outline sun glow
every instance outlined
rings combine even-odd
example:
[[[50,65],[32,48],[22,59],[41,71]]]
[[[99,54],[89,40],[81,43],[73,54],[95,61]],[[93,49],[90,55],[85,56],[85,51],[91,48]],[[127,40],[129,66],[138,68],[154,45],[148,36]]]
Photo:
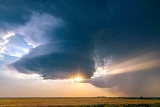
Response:
[[[78,83],[82,81],[82,78],[81,77],[77,77],[72,80],[77,83]]]

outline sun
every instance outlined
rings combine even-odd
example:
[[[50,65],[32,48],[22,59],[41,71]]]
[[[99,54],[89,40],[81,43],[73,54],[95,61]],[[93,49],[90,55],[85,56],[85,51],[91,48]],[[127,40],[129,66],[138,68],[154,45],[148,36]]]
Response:
[[[77,77],[72,80],[77,83],[78,83],[82,81],[82,78],[81,77]]]

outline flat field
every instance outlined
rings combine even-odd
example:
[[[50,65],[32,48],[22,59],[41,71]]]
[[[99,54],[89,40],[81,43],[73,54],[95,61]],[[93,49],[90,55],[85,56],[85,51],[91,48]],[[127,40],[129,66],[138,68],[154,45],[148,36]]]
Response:
[[[135,107],[160,107],[160,99],[150,98],[141,99],[139,98],[117,98],[95,97],[59,97],[57,98],[0,98],[0,107]]]

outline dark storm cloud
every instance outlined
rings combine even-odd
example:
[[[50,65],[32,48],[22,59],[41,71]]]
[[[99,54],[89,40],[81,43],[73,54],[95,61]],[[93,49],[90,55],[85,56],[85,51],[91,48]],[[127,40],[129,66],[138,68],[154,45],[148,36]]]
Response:
[[[82,2],[68,1],[69,2],[63,1],[55,1],[57,2],[53,2],[52,6],[55,9],[51,9],[50,3],[48,3],[46,2],[41,4],[41,5],[46,6],[46,4],[47,3],[48,10],[47,8],[45,11],[38,9],[38,11],[42,11],[49,14],[53,15],[55,17],[59,18],[64,22],[64,26],[59,27],[46,33],[45,34],[49,39],[48,43],[45,44],[37,47],[31,50],[30,53],[24,56],[19,60],[12,64],[11,65],[19,71],[21,72],[28,73],[33,72],[41,74],[44,78],[53,79],[62,79],[66,78],[75,77],[77,74],[78,67],[80,69],[80,73],[86,78],[90,78],[95,70],[94,71],[94,67],[93,54],[94,56],[93,38],[94,30],[100,28],[92,26],[95,22],[93,21],[96,20],[100,21],[103,14],[99,14],[99,11],[97,17],[96,13],[98,12],[92,10],[98,10],[96,9],[97,5],[100,11],[103,11],[100,7],[102,3],[96,4],[99,2],[95,1],[93,4],[91,1],[86,2],[80,1]],[[38,4],[40,3],[39,1]],[[86,7],[89,6],[91,7]]]
[[[90,47],[88,47],[88,43],[86,44],[80,44],[76,42],[68,41],[67,42],[63,42],[55,43],[44,45],[37,47],[30,52],[29,54],[24,56],[19,60],[12,64],[17,70],[25,73],[29,73],[31,72],[27,72],[27,70],[42,74],[45,79],[63,79],[75,76],[77,75],[78,66],[80,69],[82,74],[87,78],[91,77],[94,70],[93,65],[94,67],[94,63],[91,56],[92,48]],[[85,52],[84,54],[80,54],[83,52]]]
[[[158,29],[160,28],[159,24],[160,22],[158,19],[160,18],[159,7],[159,1],[152,1],[154,2],[148,1],[142,1],[144,0],[139,1],[135,0],[135,1],[130,0],[132,1],[122,0],[124,1],[115,0],[110,3],[111,12],[112,12],[111,16],[112,20],[111,26],[114,26],[112,27],[104,27],[107,29],[102,29],[96,32],[95,41],[95,47],[97,51],[97,52],[100,56],[104,57],[107,55],[112,55],[119,59],[123,57],[125,57],[132,53],[136,53],[136,52],[144,49],[151,46],[152,45],[156,43],[154,42],[159,42],[160,37],[159,36],[160,33]]]
[[[30,53],[24,56],[20,59],[12,64],[10,64],[20,72],[35,72],[40,74],[44,76],[44,78],[52,78],[50,79],[59,78],[66,78],[71,75],[74,74],[78,67],[79,66],[82,71],[81,71],[87,78],[91,77],[94,71],[94,63],[93,59],[95,54],[100,56],[102,58],[112,55],[118,60],[128,56],[131,53],[136,53],[136,52],[146,48],[151,45],[153,45],[159,41],[160,16],[159,9],[159,1],[140,0],[130,0],[132,1],[124,0],[83,0],[78,1],[72,0],[34,0],[24,0],[22,1],[16,0],[12,6],[10,1],[5,1],[1,0],[1,8],[7,9],[3,13],[6,13],[0,21],[5,21],[11,24],[14,23],[22,24],[28,22],[31,16],[30,16],[32,12],[37,12],[41,14],[45,13],[53,16],[57,18],[62,20],[65,24],[57,28],[52,29],[46,32],[44,36],[50,39],[46,44],[37,47],[31,50]],[[12,17],[12,13],[17,17],[10,19],[9,16]],[[8,8],[4,6],[9,4]]]
[[[15,26],[23,25],[24,24],[29,20],[31,13],[30,14],[29,9],[24,6],[23,1],[23,0],[18,2],[18,1],[1,0],[0,0],[0,21],[1,29],[5,30],[6,29],[11,29]]]

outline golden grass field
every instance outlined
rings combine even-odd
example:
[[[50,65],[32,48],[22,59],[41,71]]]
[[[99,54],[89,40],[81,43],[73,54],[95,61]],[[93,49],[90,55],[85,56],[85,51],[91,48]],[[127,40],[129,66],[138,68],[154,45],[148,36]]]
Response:
[[[103,98],[96,97],[90,98],[92,97],[69,97],[67,98],[0,98],[0,107],[54,107],[59,106],[76,107],[116,107],[120,106],[125,107],[135,106],[148,107],[152,106],[155,107],[160,107],[160,99],[145,99],[133,98],[135,99],[127,98],[109,98],[101,97]]]

